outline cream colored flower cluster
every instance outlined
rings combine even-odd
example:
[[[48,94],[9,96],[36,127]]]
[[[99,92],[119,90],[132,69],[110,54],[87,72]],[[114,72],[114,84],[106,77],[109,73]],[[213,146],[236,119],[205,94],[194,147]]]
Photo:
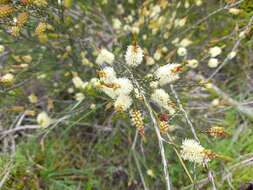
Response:
[[[98,55],[96,61],[99,65],[103,67],[98,73],[99,77],[99,85],[96,86],[113,100],[114,100],[114,106],[117,111],[125,111],[131,107],[133,101],[130,93],[134,90],[136,96],[141,97],[135,92],[140,90],[134,88],[132,82],[128,78],[124,77],[117,77],[116,73],[113,67],[112,67],[115,56],[107,50],[103,49]],[[173,63],[171,64],[167,64],[158,68],[153,74],[149,74],[154,80],[150,81],[150,86],[152,90],[150,100],[156,104],[161,108],[166,110],[169,114],[175,114],[176,111],[173,103],[170,98],[169,94],[163,89],[161,87],[167,84],[169,84],[179,79],[180,78],[179,74],[182,69],[182,64]],[[143,51],[141,47],[135,43],[128,46],[125,55],[125,64],[131,68],[139,66],[143,60]],[[81,88],[85,85],[76,78],[73,82],[78,80],[79,85],[75,85]],[[106,64],[111,66],[103,66]],[[189,42],[186,43],[189,44]]]
[[[192,139],[186,139],[182,142],[181,151],[181,155],[184,160],[188,160],[192,162],[199,163],[203,163],[203,162],[205,158],[204,150],[205,150],[198,142]]]
[[[126,111],[132,104],[132,99],[130,95],[131,91],[132,93],[133,87],[132,82],[127,78],[117,78],[116,73],[112,67],[106,67],[100,71],[99,72],[100,83],[99,86],[100,90],[101,90],[111,98],[114,100],[114,106],[117,111]]]
[[[162,89],[155,89],[153,93],[151,95],[151,100],[159,106],[163,108],[169,112],[170,114],[174,114],[176,112],[172,105],[172,102],[168,93],[164,92],[166,91]]]
[[[132,103],[132,99],[130,95],[133,90],[133,85],[131,81],[127,78],[125,77],[117,77],[115,72],[112,66],[114,61],[115,57],[112,53],[105,49],[102,49],[99,53],[95,62],[101,66],[104,64],[107,64],[111,66],[106,66],[101,70],[98,72],[99,78],[99,89],[101,90],[107,95],[114,100],[114,106],[116,111],[125,111],[131,107]],[[127,48],[125,56],[125,63],[130,67],[135,67],[142,63],[143,57],[143,51],[139,45],[135,44],[133,45],[129,45]]]
[[[206,149],[202,146],[201,147],[200,143],[193,139],[186,139],[182,142],[181,149],[181,153],[180,151],[181,157],[185,160],[186,160],[200,164],[203,164],[208,162],[213,159],[215,159],[218,155],[210,150]]]
[[[141,46],[139,46],[135,44],[136,45],[129,45],[127,48],[127,50],[125,56],[125,60],[127,65],[131,67],[135,67],[141,64],[141,63],[143,59],[143,50],[139,47]]]
[[[155,75],[158,80],[160,85],[162,86],[175,81],[179,79],[179,71],[181,67],[181,65],[179,64],[167,64],[165,65],[160,67],[156,70]]]

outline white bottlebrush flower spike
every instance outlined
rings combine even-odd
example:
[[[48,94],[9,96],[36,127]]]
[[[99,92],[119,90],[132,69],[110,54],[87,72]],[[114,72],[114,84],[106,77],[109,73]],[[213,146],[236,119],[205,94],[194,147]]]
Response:
[[[106,67],[100,71],[99,70],[99,74],[100,80],[106,83],[113,83],[113,82],[116,78],[116,74],[113,68],[111,67]]]
[[[114,18],[112,21],[113,27],[115,30],[119,30],[122,26],[122,25],[121,21],[117,18]]]
[[[118,96],[115,102],[114,101],[114,106],[116,111],[125,111],[130,108],[131,104],[132,106],[132,102],[133,102],[131,97],[127,95],[123,94],[119,96]]]
[[[179,79],[179,75],[178,70],[181,66],[180,64],[167,64],[163,66],[159,67],[155,73],[156,78],[159,80],[159,83],[161,86],[166,84],[170,83]]]
[[[232,60],[237,54],[237,52],[235,51],[233,51],[228,54],[228,59]]]
[[[79,92],[80,93],[76,93],[75,96],[76,101],[83,101],[85,98],[84,94]]]
[[[2,45],[0,45],[0,53],[3,53],[5,51],[5,47]]]
[[[149,18],[156,18],[159,14],[161,11],[161,7],[159,5],[155,5],[154,7],[153,5],[151,12],[149,16],[151,17]]]
[[[148,56],[146,58],[146,64],[149,65],[154,65],[155,63],[154,59],[152,57]]]
[[[139,63],[140,65],[143,59],[143,51],[140,46],[136,45],[129,45],[127,48],[127,50],[125,56],[125,60],[127,65],[131,67],[135,67],[139,65]]]
[[[105,49],[101,49],[96,59],[96,63],[100,65],[104,64],[102,63],[108,63],[106,64],[112,65],[114,61],[115,57],[114,54],[109,51]]]
[[[205,149],[196,141],[192,139],[185,139],[182,143],[181,148],[181,152],[180,152],[183,159],[186,160],[197,163],[203,163],[204,159],[205,159],[205,155],[204,151]]]
[[[218,59],[214,58],[211,58],[208,62],[208,66],[211,68],[216,68],[217,67],[219,63]]]
[[[8,73],[6,74],[1,77],[0,78],[0,82],[5,83],[13,83],[14,81],[14,75],[10,73]]]
[[[98,85],[99,87],[100,81],[99,79],[94,77],[95,78],[91,78],[91,80],[89,82],[92,86],[96,88]]]
[[[39,113],[37,116],[37,122],[41,127],[45,128],[49,126],[51,123],[52,125],[52,120],[48,115],[47,113],[43,111],[44,112]]]
[[[77,76],[76,76],[72,78],[72,81],[74,85],[77,89],[85,89],[85,87],[89,84],[87,82],[83,82],[81,78]]]
[[[34,94],[30,94],[28,97],[30,103],[36,104],[38,101],[38,97]]]
[[[119,78],[115,80],[114,83],[116,84],[117,88],[115,89],[115,93],[118,95],[124,94],[126,95],[130,94],[133,89],[133,86],[130,80],[126,78]]]
[[[117,94],[116,94],[114,89],[112,88],[107,87],[102,85],[100,88],[101,92],[102,91],[108,96],[112,99],[116,99],[117,98]]]
[[[211,48],[210,47],[209,52],[210,56],[214,58],[215,57],[216,57],[221,54],[222,50],[220,47],[216,46]]]
[[[191,68],[197,68],[199,63],[198,60],[194,59],[190,59],[192,60],[187,60],[187,66],[189,66]]]
[[[185,39],[182,39],[179,45],[182,47],[187,47],[192,44],[192,41],[187,38],[183,38]]]
[[[234,15],[238,15],[241,11],[240,9],[236,8],[231,8],[227,11],[230,13]]]
[[[203,0],[195,0],[195,4],[198,6],[201,6],[203,2],[201,1]]]
[[[158,88],[159,83],[156,81],[151,81],[149,86],[153,89]]]
[[[151,100],[159,106],[167,110],[170,114],[174,114],[175,112],[175,110],[171,105],[172,102],[171,102],[169,94],[164,91],[166,90],[160,89],[155,89],[153,93],[151,95]]]
[[[155,51],[157,52],[154,53],[154,58],[157,62],[158,61],[161,59],[162,55],[160,50],[159,49]]]
[[[180,28],[184,26],[185,26],[185,25],[187,21],[187,17],[186,17],[179,19],[180,18],[176,19],[175,18],[174,24],[175,28]]]
[[[187,55],[187,49],[185,47],[181,47],[179,48],[178,48],[177,52],[178,56],[179,56],[183,57]]]

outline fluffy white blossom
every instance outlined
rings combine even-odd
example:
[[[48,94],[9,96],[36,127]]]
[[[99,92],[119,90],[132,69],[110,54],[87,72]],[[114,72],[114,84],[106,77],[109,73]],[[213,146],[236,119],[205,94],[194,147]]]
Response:
[[[168,48],[165,46],[164,47],[163,46],[161,50],[163,53],[167,53],[168,52]]]
[[[116,94],[114,89],[112,88],[107,87],[102,85],[100,88],[101,92],[102,91],[108,96],[112,99],[116,99],[117,98],[117,94]]]
[[[35,104],[38,102],[38,97],[34,94],[33,93],[29,95],[28,98],[30,103]]]
[[[84,94],[79,92],[80,93],[76,93],[75,96],[75,100],[77,101],[81,101],[85,99],[85,98]]]
[[[116,83],[115,93],[118,95],[124,94],[126,95],[130,94],[133,89],[133,86],[130,80],[126,78],[119,78],[115,80],[114,83],[115,85]]]
[[[187,9],[191,6],[190,5],[189,1],[185,1],[184,7]]]
[[[182,47],[187,47],[192,44],[192,41],[187,38],[183,38],[185,39],[182,39],[179,45]]]
[[[127,95],[123,94],[119,96],[118,96],[115,102],[114,101],[114,106],[116,111],[125,111],[130,108],[131,104],[132,106],[132,102],[133,102],[131,97]]]
[[[135,67],[139,65],[139,63],[140,65],[143,59],[143,51],[140,46],[136,45],[129,45],[127,48],[127,50],[125,56],[125,60],[127,65],[131,67]]]
[[[0,78],[0,82],[5,83],[13,83],[14,81],[14,75],[10,73],[8,73],[6,74],[1,77]]]
[[[184,47],[179,47],[177,51],[177,54],[182,57],[186,56],[187,54],[187,49]]]
[[[189,66],[191,68],[197,68],[199,63],[198,60],[194,59],[190,59],[192,60],[187,60],[187,66]]]
[[[174,45],[178,45],[180,39],[178,37],[173,40],[172,41],[171,43]]]
[[[67,92],[70,94],[72,94],[74,91],[75,90],[71,87],[67,89]]]
[[[239,38],[243,39],[244,38],[246,37],[246,33],[247,33],[245,29],[243,32],[242,30],[239,34]]]
[[[113,27],[114,29],[118,30],[122,27],[122,23],[121,22],[118,18],[114,18],[112,21]]]
[[[234,15],[238,15],[241,11],[240,9],[235,8],[231,8],[227,11],[230,11],[228,12]]]
[[[235,51],[233,51],[228,54],[228,59],[232,60],[237,54],[237,52]]]
[[[214,106],[218,106],[220,104],[220,100],[217,98],[216,98],[212,100],[211,104]]]
[[[112,67],[107,67],[103,68],[100,72],[99,70],[99,74],[100,80],[106,83],[112,83],[115,79],[116,81],[116,73]]]
[[[199,163],[203,163],[204,159],[205,159],[205,155],[204,151],[205,149],[196,141],[192,139],[186,139],[182,142],[181,149],[181,155],[184,160],[188,160],[192,162]]]
[[[75,87],[79,89],[85,89],[88,84],[87,82],[83,82],[81,78],[77,76],[76,76],[72,78],[72,81]]]
[[[161,7],[158,5],[154,5],[156,6],[153,6],[151,11],[150,18],[156,18],[158,16],[161,11]]]
[[[152,57],[148,56],[146,58],[146,64],[149,65],[154,65],[155,63],[154,59]]]
[[[160,49],[157,49],[155,53],[154,54],[154,58],[157,62],[158,61],[161,59],[162,55]]]
[[[90,109],[95,110],[96,108],[96,104],[92,103],[90,106]]]
[[[214,58],[215,57],[216,57],[221,54],[222,50],[220,47],[216,46],[211,48],[210,47],[209,52],[210,56]]]
[[[201,6],[203,2],[201,1],[203,0],[195,0],[195,4],[198,6]]]
[[[180,18],[176,19],[175,18],[174,24],[175,28],[179,28],[184,26],[185,25],[187,21],[187,17],[186,17],[179,19]]]
[[[43,111],[44,112],[39,113],[37,116],[37,122],[41,127],[45,128],[49,126],[52,122],[52,120],[48,115],[47,113]]]
[[[208,62],[208,66],[211,68],[216,68],[217,67],[219,63],[218,59],[214,58],[211,58]]]
[[[131,29],[131,33],[135,34],[139,34],[140,30],[140,28],[136,26],[132,26],[134,27],[131,27],[130,31]]]
[[[150,83],[150,87],[154,89],[157,88],[158,88],[159,83],[156,81],[151,81]]]
[[[153,93],[151,95],[151,100],[159,106],[167,110],[170,114],[174,114],[175,112],[175,110],[171,105],[172,102],[171,102],[169,94],[164,91],[166,90],[160,89],[155,89]]]
[[[114,61],[115,57],[114,54],[105,49],[101,49],[96,59],[96,63],[100,65],[104,64],[102,63],[108,63],[106,64],[112,65]]]
[[[4,52],[5,51],[5,47],[2,45],[0,45],[0,53]]]
[[[160,85],[164,85],[172,82],[179,79],[178,69],[182,66],[179,64],[167,64],[163,66],[162,66],[156,70],[155,75],[158,80]]]

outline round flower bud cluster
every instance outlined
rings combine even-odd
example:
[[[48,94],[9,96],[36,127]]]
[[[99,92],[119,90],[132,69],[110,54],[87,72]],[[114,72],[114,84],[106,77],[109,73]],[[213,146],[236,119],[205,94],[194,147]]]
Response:
[[[137,129],[142,137],[143,135],[144,137],[144,123],[143,121],[141,112],[138,110],[132,110],[134,109],[130,110],[130,112],[131,120],[133,124]]]
[[[160,121],[159,123],[159,127],[162,134],[166,134],[169,130],[169,125],[167,121]]]
[[[228,137],[229,135],[225,130],[223,127],[215,126],[213,126],[207,130],[207,132],[210,136],[215,137],[221,137],[225,138],[223,137]]]

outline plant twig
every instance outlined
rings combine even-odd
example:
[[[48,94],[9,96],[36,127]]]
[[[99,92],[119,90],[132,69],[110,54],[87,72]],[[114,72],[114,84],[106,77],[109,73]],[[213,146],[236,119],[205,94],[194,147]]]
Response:
[[[161,155],[163,166],[163,170],[165,178],[167,190],[171,190],[172,189],[171,185],[170,178],[168,171],[168,164],[166,159],[164,146],[163,143],[163,139],[161,135],[157,121],[155,117],[155,115],[152,109],[147,100],[145,95],[143,93],[142,89],[139,84],[135,79],[131,71],[130,72],[128,68],[126,69],[128,70],[132,80],[136,86],[139,90],[141,95],[143,98],[144,105],[145,105],[148,110],[150,116],[154,127],[155,129],[158,140],[159,147]]]
[[[136,132],[135,136],[134,141],[131,148],[132,149],[133,157],[135,161],[140,177],[144,188],[144,190],[149,190],[149,189],[146,184],[145,181],[143,174],[141,170],[141,169],[138,159],[137,159],[135,147],[137,142],[138,136],[138,130],[136,130]]]
[[[196,141],[200,142],[195,130],[195,129],[186,111],[183,107],[179,98],[176,91],[175,90],[173,85],[171,83],[170,88],[171,90],[176,99],[177,103],[178,104],[180,109],[183,113],[187,122],[191,129],[193,135]],[[208,169],[208,177],[212,185],[212,189],[215,190],[216,190],[216,188],[213,175],[212,176],[212,171]],[[207,164],[206,165],[207,167]]]

